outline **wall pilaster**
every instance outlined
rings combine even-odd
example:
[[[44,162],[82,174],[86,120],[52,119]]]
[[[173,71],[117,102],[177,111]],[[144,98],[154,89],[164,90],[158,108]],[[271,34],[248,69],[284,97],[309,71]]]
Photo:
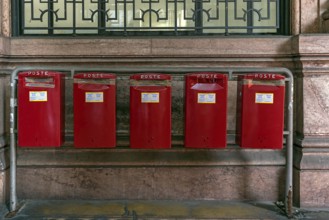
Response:
[[[295,37],[294,44],[297,45],[297,57],[295,61],[296,65],[296,117],[297,144],[303,147],[329,147],[329,143],[326,138],[329,138],[329,102],[328,98],[329,94],[329,47],[328,43],[329,37],[328,35],[314,35],[300,35]]]
[[[0,31],[1,29],[0,35],[4,36],[5,37],[9,37],[11,34],[11,7],[10,0],[2,0],[0,3]]]
[[[327,42],[329,41],[329,35],[309,34],[302,34],[294,37],[294,41],[296,57],[295,61],[296,65],[295,108],[295,126],[296,134],[295,139],[294,168],[294,188],[295,202],[297,206],[306,207],[327,207],[326,201],[329,199],[329,183],[329,171],[328,167],[329,161],[329,70],[329,46]]]
[[[323,25],[324,21],[322,16],[329,7],[329,2],[326,0],[292,0],[291,3],[292,10],[291,11],[291,18],[292,30],[291,28],[292,35],[304,34],[309,33],[319,33],[323,32]]]

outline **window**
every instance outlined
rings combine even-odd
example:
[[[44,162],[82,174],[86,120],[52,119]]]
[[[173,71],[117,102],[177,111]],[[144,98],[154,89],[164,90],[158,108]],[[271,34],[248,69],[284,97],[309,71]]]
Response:
[[[128,35],[176,35],[251,34],[287,34],[288,19],[289,0],[17,0],[12,1],[14,10],[13,17],[14,35],[118,35],[123,36]]]

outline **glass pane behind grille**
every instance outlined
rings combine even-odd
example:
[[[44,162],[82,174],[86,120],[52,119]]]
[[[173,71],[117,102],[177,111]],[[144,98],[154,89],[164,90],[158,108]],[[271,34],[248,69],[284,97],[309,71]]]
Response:
[[[278,33],[279,28],[280,0],[21,0],[22,13],[17,13],[20,17],[22,34],[26,35],[33,34],[53,34],[57,35],[70,34],[86,34],[123,35],[135,34],[139,32],[144,34],[155,35],[161,32],[174,35],[189,34],[242,34],[265,33]]]

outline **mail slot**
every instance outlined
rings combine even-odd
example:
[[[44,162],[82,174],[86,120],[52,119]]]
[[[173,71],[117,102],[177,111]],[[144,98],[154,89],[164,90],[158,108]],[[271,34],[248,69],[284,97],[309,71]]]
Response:
[[[238,89],[237,118],[237,143],[243,148],[254,148],[277,149],[281,149],[283,145],[284,113],[285,91],[285,77],[279,74],[265,73],[260,73],[256,74],[250,74],[239,76]]]
[[[64,141],[64,88],[65,90],[64,81],[65,74],[57,72],[38,70],[40,71],[34,71],[20,72],[18,75],[18,145],[22,147],[60,147]]]
[[[205,72],[203,73],[193,73],[186,76],[186,84],[185,89],[186,93],[185,98],[185,147],[192,148],[222,148],[226,147],[226,137],[227,103],[227,76],[219,73]]]
[[[170,75],[155,73],[149,73],[145,74],[135,74],[130,77],[130,148],[171,148],[171,84],[170,86],[171,79]]]
[[[79,73],[74,76],[74,146],[77,148],[112,148],[116,146],[116,86],[115,81],[116,77],[114,74],[110,74],[97,72],[88,72],[86,73]]]

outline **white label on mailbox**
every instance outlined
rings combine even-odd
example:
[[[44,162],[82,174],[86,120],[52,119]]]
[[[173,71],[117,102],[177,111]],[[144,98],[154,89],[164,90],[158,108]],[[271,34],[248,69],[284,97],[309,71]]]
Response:
[[[155,92],[157,93],[141,93],[141,102],[144,103],[159,103],[159,93]]]
[[[216,102],[216,93],[198,93],[198,98],[197,102],[201,104],[215,104]]]
[[[273,104],[274,100],[274,94],[272,93],[256,93],[255,96],[255,103],[262,104]]]
[[[30,91],[29,94],[29,101],[32,102],[47,102],[47,91]]]
[[[88,103],[100,103],[104,102],[104,97],[103,92],[86,92],[85,95],[85,102]]]

